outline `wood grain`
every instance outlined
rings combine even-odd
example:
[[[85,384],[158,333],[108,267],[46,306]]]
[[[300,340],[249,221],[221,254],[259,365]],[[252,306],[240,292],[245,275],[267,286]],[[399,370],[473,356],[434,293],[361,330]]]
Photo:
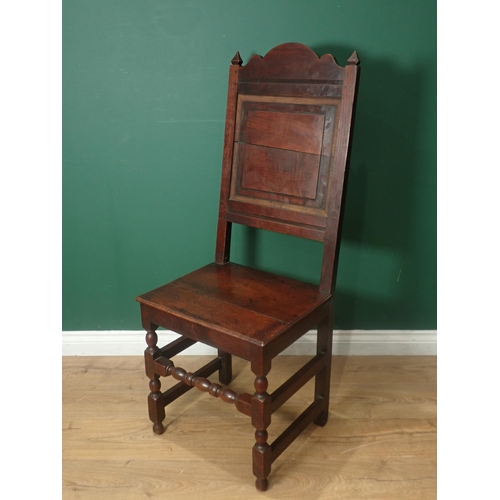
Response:
[[[239,148],[241,175],[241,185],[242,189],[260,191],[282,195],[289,195],[303,198],[316,199],[320,163],[320,157],[316,155],[257,146],[249,144],[241,144]]]
[[[317,308],[329,299],[329,294],[320,292],[314,285],[232,263],[221,265],[212,263],[172,282],[140,296],[137,300],[142,304],[221,333],[229,337],[242,338],[259,345],[269,341],[286,327]],[[174,331],[183,332],[172,327]]]
[[[166,432],[160,436],[152,433],[145,402],[149,379],[144,374],[143,357],[63,357],[63,500],[130,500],[154,498],[214,499],[227,498],[250,499],[263,497],[290,499],[407,499],[424,500],[436,498],[436,358],[397,356],[333,357],[330,393],[330,419],[325,427],[309,426],[273,464],[269,492],[257,493],[252,481],[251,454],[254,438],[250,421],[233,407],[197,391],[190,391],[167,407]],[[268,429],[270,443],[311,403],[315,384],[312,380],[276,412]],[[272,392],[309,359],[303,356],[278,356],[273,362],[268,391]],[[254,378],[247,363],[234,358],[232,389],[239,393],[252,390]],[[198,356],[179,356],[172,359],[188,370],[194,371],[211,358]],[[163,388],[177,381],[164,379]]]
[[[299,318],[318,303],[324,301],[327,295],[320,293],[315,285],[233,263],[229,263],[224,266],[210,264],[184,276],[172,282],[172,285],[185,289],[195,290],[199,294],[215,298],[221,302],[230,303],[287,323],[294,321]],[[252,292],[249,298],[249,288]]]
[[[325,117],[319,114],[282,112],[262,110],[249,110],[248,115],[244,140],[248,144],[277,148],[317,155],[321,154]]]

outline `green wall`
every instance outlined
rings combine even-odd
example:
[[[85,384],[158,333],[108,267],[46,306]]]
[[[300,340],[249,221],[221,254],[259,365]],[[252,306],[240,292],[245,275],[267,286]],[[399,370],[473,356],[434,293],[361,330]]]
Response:
[[[229,60],[239,50],[245,63],[254,52],[262,55],[280,43],[295,41],[311,46],[319,55],[331,51],[342,66],[354,49],[358,52],[362,67],[337,285],[336,329],[436,329],[436,2],[432,0],[405,1],[399,0],[220,1],[110,0],[63,0],[63,330],[133,330],[141,328],[137,295],[212,261],[214,252]],[[319,243],[237,226],[234,231],[232,260],[310,281],[318,281],[321,257]]]

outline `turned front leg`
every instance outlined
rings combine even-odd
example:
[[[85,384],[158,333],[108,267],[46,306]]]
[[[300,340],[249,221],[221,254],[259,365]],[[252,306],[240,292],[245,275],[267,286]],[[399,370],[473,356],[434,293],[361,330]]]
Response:
[[[264,376],[257,376],[254,383],[255,391],[251,401],[252,419],[252,424],[255,428],[255,444],[253,448],[253,472],[256,477],[256,488],[260,491],[266,491],[268,487],[268,477],[270,473],[272,460],[271,453],[271,448],[267,441],[268,437],[267,429],[271,421],[271,396],[267,393],[268,383],[268,379]]]
[[[163,423],[165,416],[165,407],[163,403],[161,388],[161,384],[159,378],[160,376],[154,372],[154,359],[160,355],[160,350],[157,346],[158,338],[155,327],[151,326],[146,333],[146,342],[148,346],[144,353],[146,374],[150,380],[149,384],[150,392],[148,399],[148,405],[149,417],[153,424],[153,431],[157,434],[162,434],[165,430]]]

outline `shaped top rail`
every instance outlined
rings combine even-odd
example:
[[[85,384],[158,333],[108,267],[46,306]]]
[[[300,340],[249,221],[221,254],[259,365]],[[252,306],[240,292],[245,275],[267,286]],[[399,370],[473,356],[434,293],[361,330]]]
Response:
[[[292,80],[327,81],[344,80],[344,69],[338,65],[334,57],[330,54],[326,54],[320,57],[310,48],[300,43],[284,43],[270,50],[265,56],[253,55],[246,65],[240,67],[239,80],[269,79]],[[238,53],[233,60],[233,64],[242,64]]]

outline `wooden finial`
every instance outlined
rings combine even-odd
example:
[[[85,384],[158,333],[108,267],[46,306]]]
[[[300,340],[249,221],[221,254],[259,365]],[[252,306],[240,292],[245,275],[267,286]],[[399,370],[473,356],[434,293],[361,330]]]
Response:
[[[236,65],[241,66],[243,61],[242,60],[240,55],[238,51],[237,51],[234,57],[231,61],[232,65]]]
[[[360,62],[356,51],[354,51],[347,61],[347,64],[352,65],[356,65]]]

